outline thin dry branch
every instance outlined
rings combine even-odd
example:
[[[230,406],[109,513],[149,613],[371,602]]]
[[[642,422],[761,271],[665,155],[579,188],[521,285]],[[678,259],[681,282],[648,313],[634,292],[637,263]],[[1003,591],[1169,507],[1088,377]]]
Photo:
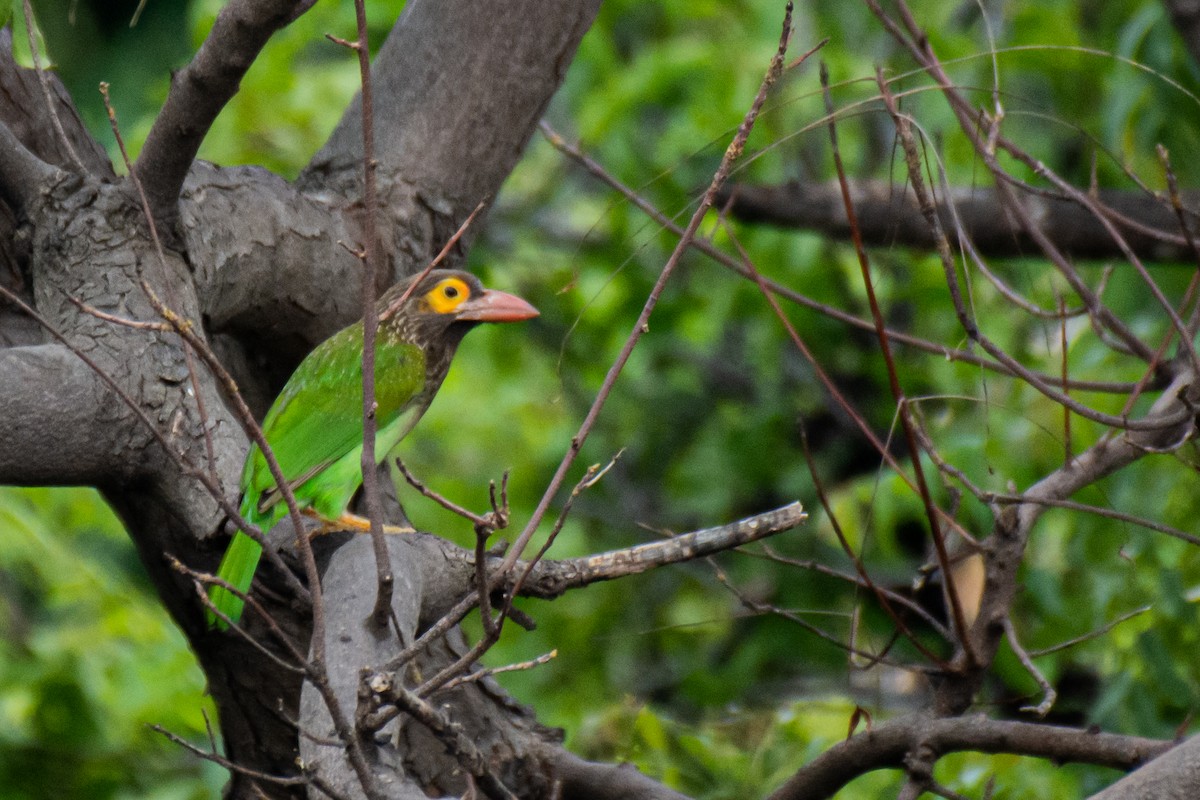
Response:
[[[539,561],[524,582],[520,595],[549,599],[574,588],[639,572],[674,561],[701,557],[782,532],[802,523],[807,517],[797,502],[788,506],[724,526],[679,535],[671,539],[577,559]],[[478,593],[472,589],[413,642],[385,665],[386,670],[397,670],[460,622],[478,603]],[[446,545],[445,558],[463,563],[467,574],[473,575],[475,567],[473,552]],[[514,570],[505,570],[502,564],[488,567],[494,589],[506,575],[511,583],[517,570],[524,575],[526,563],[518,561]]]
[[[798,502],[725,525],[678,535],[664,540],[580,558],[539,562],[532,570],[520,593],[525,596],[553,598],[569,590],[595,583],[642,573],[656,567],[693,560],[738,547],[797,527],[807,521],[807,514]]]
[[[576,146],[570,144],[545,121],[540,124],[542,132],[552,146],[587,170],[590,174],[619,193],[650,217],[655,223],[676,236],[681,236],[684,230],[634,190],[617,179],[606,169]],[[946,358],[951,361],[967,363],[1003,374],[1012,375],[1011,371],[1002,364],[972,352],[928,341],[899,330],[887,328],[886,333],[892,341]],[[762,282],[772,294],[863,331],[875,331],[874,323],[839,309],[809,298],[766,276],[761,276]],[[689,246],[698,250],[727,269],[745,278],[754,279],[754,274],[740,260],[720,250],[707,239],[693,239]],[[1127,394],[1135,387],[1133,382],[1071,381],[1070,387],[1075,390]],[[1057,381],[1056,377],[1037,373],[1046,382]]]
[[[1040,718],[1044,718],[1052,708],[1057,698],[1057,692],[1043,674],[1034,663],[1031,656],[1021,643],[1010,618],[1006,618],[1004,622],[1005,636],[1010,646],[1022,665],[1038,684],[1043,694],[1041,702],[1035,706],[1023,706],[1020,711],[1032,713]]]
[[[280,776],[272,775],[244,767],[219,755],[215,752],[206,751],[157,724],[150,724],[150,729],[162,735],[172,742],[202,759],[216,764],[228,770],[248,777],[253,779],[280,786],[304,786],[313,782],[310,776]]]
[[[999,130],[1000,118],[980,111],[967,101],[956,84],[948,76],[933,50],[929,39],[920,28],[907,4],[901,0],[895,5],[902,25],[884,12],[877,0],[867,0],[867,5],[892,36],[910,52],[942,92],[959,123],[959,127],[994,177],[1005,206],[1088,307],[1099,329],[1111,332],[1129,351],[1150,363],[1154,352],[1090,290],[1070,261],[1049,239],[1014,196],[1014,187],[1024,185],[1007,172],[997,159],[997,150],[1003,150],[1054,186],[1057,190],[1089,211],[1129,262],[1147,279],[1148,275],[1120,232],[1102,212],[1094,199],[1058,176],[1001,134]],[[935,235],[941,224],[937,216],[926,210],[925,214]],[[1150,280],[1149,288],[1163,304],[1161,295]],[[921,198],[922,208],[930,209],[930,201]],[[1167,313],[1175,321],[1174,311],[1165,303]],[[1029,380],[1032,385],[1044,392],[1044,388]]]
[[[916,424],[909,412],[907,396],[902,387],[892,354],[884,320],[874,289],[869,260],[861,238],[857,231],[856,215],[847,186],[847,180],[838,145],[826,70],[822,68],[822,81],[827,107],[830,136],[838,177],[843,189],[843,198],[860,267],[888,376],[921,500],[924,506],[937,559],[943,575],[944,596],[950,609],[955,632],[968,664],[974,665],[977,658],[967,633],[967,623],[959,595],[955,589],[945,537],[939,521],[940,509],[936,506],[927,483],[917,441]],[[890,112],[900,128],[906,121],[897,114],[880,71],[876,77]],[[915,185],[922,177],[910,171],[910,179]]]
[[[0,27],[0,124],[9,127],[12,134],[43,161],[75,174],[94,176],[102,180],[114,178],[114,174],[106,153],[86,128],[70,96],[56,73],[19,66],[14,56],[13,25]],[[83,162],[84,170],[79,172],[77,161]],[[57,135],[46,135],[51,128],[55,129]]]
[[[898,125],[913,188],[917,194],[929,225],[938,243],[935,249],[940,258],[959,322],[968,336],[1015,375],[1047,397],[1085,418],[1117,429],[1151,431],[1174,427],[1188,418],[1187,409],[1181,409],[1176,415],[1160,420],[1132,420],[1127,417],[1101,413],[1075,400],[1057,388],[1062,378],[1046,378],[1029,369],[1001,348],[980,330],[964,303],[948,238],[921,177],[921,161],[911,134],[906,137]],[[1047,256],[1057,263],[1077,294],[1084,299],[1093,318],[1105,328],[1118,335],[1131,351],[1148,362],[1154,361],[1154,352],[1138,339],[1105,307],[1083,283],[1074,268],[1057,254],[1048,242],[1043,242]],[[887,83],[881,82],[882,91],[888,96]],[[896,119],[907,120],[907,116],[897,113]],[[1171,315],[1179,319],[1172,308]]]
[[[1146,605],[1125,613],[1096,629],[1084,634],[1046,648],[1028,652],[1030,658],[1035,658],[1061,651],[1104,635],[1122,623],[1151,610],[1153,606]]]
[[[516,596],[555,597],[570,589],[640,573],[659,566],[691,560],[732,548],[793,528],[808,518],[798,502],[724,526],[702,530],[665,540],[593,556],[554,562],[542,561],[545,553],[561,525],[557,525],[548,541],[533,558],[522,564],[519,560],[512,570],[503,565],[488,569],[490,576],[487,582],[494,590],[500,580],[504,580],[505,603],[500,616],[490,627],[485,623],[486,635],[458,659],[424,682],[416,692],[423,698],[438,690],[481,657],[498,639],[505,619],[516,612],[511,605]],[[572,493],[568,505],[603,472],[593,467]],[[479,558],[483,551],[477,548],[473,557],[477,587],[481,578]],[[477,589],[476,598],[485,597],[482,587]],[[487,612],[487,600],[480,603],[481,611]]]
[[[716,578],[737,600],[745,609],[758,616],[774,615],[790,621],[815,636],[846,652],[853,659],[859,659],[865,668],[881,664],[920,671],[917,667],[906,667],[887,658],[887,654],[891,648],[894,638],[876,653],[865,651],[857,644],[853,623],[849,642],[843,641],[836,636],[804,619],[801,613],[754,599],[735,585],[726,572],[715,563],[710,561]],[[937,659],[930,654],[931,659]]]
[[[374,103],[370,72],[370,56],[364,0],[354,0],[357,40],[353,49],[356,54],[360,72],[363,158],[363,231],[365,240],[361,260],[363,268],[362,295],[363,350],[362,357],[362,409],[363,431],[360,458],[363,494],[366,505],[376,565],[377,591],[372,617],[376,626],[383,629],[388,623],[395,580],[391,568],[381,523],[382,513],[376,468],[376,387],[375,383],[376,337],[379,321],[376,306],[377,276],[382,255],[377,229],[378,204],[376,178]]]
[[[477,682],[493,675],[532,669],[545,664],[557,657],[558,651],[554,650],[530,660],[498,667],[484,668],[476,671],[450,680],[442,688],[443,692],[464,684]]]

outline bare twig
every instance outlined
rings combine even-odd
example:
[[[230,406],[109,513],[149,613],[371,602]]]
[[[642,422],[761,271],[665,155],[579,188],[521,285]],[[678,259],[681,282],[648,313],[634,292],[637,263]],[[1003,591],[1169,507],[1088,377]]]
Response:
[[[664,541],[645,544],[596,555],[559,561],[540,561],[523,584],[521,596],[545,598],[557,597],[566,591],[602,581],[640,573],[655,567],[702,557],[726,550],[791,529],[804,522],[808,517],[797,502],[787,506],[722,526],[679,535]],[[462,620],[475,606],[477,595],[472,590],[440,619],[384,667],[390,671],[397,669]],[[497,565],[489,569],[492,585],[496,586],[506,575],[511,577],[514,572]],[[455,676],[448,669],[445,681]],[[524,563],[516,562],[524,573]]]
[[[608,371],[593,403],[526,526],[514,543],[501,566],[504,571],[511,569],[531,540],[593,427],[616,381],[641,337],[649,330],[649,320],[665,287],[715,199],[717,191],[725,181],[733,163],[741,153],[769,91],[781,73],[791,32],[792,5],[790,1],[785,13],[779,45],[753,102],[720,164],[679,242],[664,266],[640,314],[616,359]]]
[[[439,689],[449,680],[469,667],[498,641],[505,622],[509,617],[521,623],[523,618],[513,606],[513,602],[531,573],[538,565],[564,525],[571,507],[578,496],[602,477],[611,467],[620,453],[601,470],[597,464],[589,467],[584,477],[577,484],[569,496],[550,534],[535,556],[524,565],[518,576],[506,589],[505,601],[497,618],[491,618],[490,593],[494,587],[488,578],[484,559],[485,553],[483,545],[486,528],[476,530],[477,535],[474,568],[478,599],[485,635],[467,651],[420,686],[417,691],[420,696],[426,696]]]
[[[447,691],[461,685],[472,682],[476,682],[493,675],[516,671],[528,670],[545,664],[557,657],[558,651],[554,650],[530,660],[500,667],[486,668],[450,680],[442,687],[442,691]]]
[[[166,558],[172,569],[192,579],[202,605],[225,623],[229,629],[281,668],[294,673],[307,674],[309,667],[308,660],[292,638],[287,636],[257,599],[219,577],[190,568],[169,553]],[[262,619],[272,633],[292,656],[294,663],[287,662],[271,651],[215,606],[205,589],[208,586],[219,586],[241,600]]]
[[[678,535],[665,540],[646,543],[597,555],[551,562],[543,561],[533,570],[524,588],[532,596],[553,597],[565,591],[598,582],[638,574],[659,566],[693,560],[744,545],[797,527],[807,521],[807,514],[798,502],[762,513],[729,524]]]
[[[1127,770],[1139,766],[1171,749],[1174,742],[1127,736],[1027,722],[989,719],[980,715],[939,718],[916,712],[879,724],[830,748],[804,766],[770,796],[767,800],[814,800],[831,797],[850,780],[874,769],[903,767],[906,755],[915,747],[926,747],[938,755],[954,752],[1008,753],[1049,759],[1056,763],[1076,762],[1102,765]]]
[[[886,654],[890,644],[878,653],[867,652],[859,647],[852,636],[850,642],[845,642],[832,634],[806,620],[800,613],[754,599],[737,587],[728,576],[726,572],[713,562],[714,574],[718,581],[729,590],[743,607],[759,615],[771,614],[788,620],[821,639],[865,662],[865,666],[873,666],[880,663],[903,668],[902,665],[893,663],[887,659]],[[920,671],[915,667],[907,667],[916,671]]]
[[[895,399],[920,497],[923,503],[939,565],[942,571],[944,591],[957,637],[969,664],[974,665],[977,661],[977,654],[967,634],[967,625],[958,592],[954,589],[952,573],[944,535],[939,520],[939,514],[926,481],[913,421],[908,411],[908,400],[899,380],[883,318],[875,293],[868,258],[861,237],[858,233],[856,217],[846,181],[846,175],[837,144],[836,129],[831,112],[829,129],[835,164],[839,180],[843,188],[843,196],[867,295],[888,374],[890,388]],[[906,123],[899,115],[887,91],[887,86],[880,70],[876,76],[886,103],[897,125],[897,129],[909,157],[910,178],[916,190],[921,177],[919,169],[913,172],[913,161],[916,157],[911,138],[905,139]],[[822,78],[828,112],[832,111],[832,102],[828,90],[828,74],[823,68]]]
[[[168,739],[175,744],[187,750],[198,757],[216,764],[230,771],[253,779],[280,786],[302,786],[309,785],[312,781],[310,776],[277,776],[244,767],[213,752],[206,751],[171,732],[157,724],[150,724],[150,728]]]
[[[502,477],[501,488],[502,500],[497,504],[495,493],[495,481],[490,482],[490,497],[492,504],[492,511],[483,515],[477,514],[457,504],[433,490],[416,477],[400,459],[395,459],[394,463],[407,482],[422,495],[440,505],[447,510],[471,522],[476,528],[487,527],[493,531],[505,529],[508,522],[507,487],[509,474],[507,470]]]
[[[583,167],[592,175],[622,195],[651,218],[655,223],[678,237],[684,230],[631,188],[617,179],[601,165],[575,146],[570,144],[547,123],[542,120],[540,127],[548,142],[556,149]],[[928,341],[899,330],[888,328],[887,333],[891,340],[953,361],[967,363],[1003,374],[1014,374],[1005,365],[971,352]],[[872,322],[807,297],[765,276],[761,276],[762,283],[772,294],[861,330],[874,331],[876,326]],[[745,278],[759,280],[743,262],[721,251],[705,239],[693,239],[690,245],[729,270]],[[1124,394],[1129,392],[1135,384],[1127,382],[1073,381],[1071,387],[1077,390]],[[1038,375],[1047,383],[1058,379],[1045,375]]]
[[[1040,718],[1044,718],[1052,708],[1057,699],[1057,692],[1034,663],[1031,656],[1020,642],[1010,617],[1005,617],[1004,622],[1004,627],[1006,639],[1017,658],[1038,684],[1043,694],[1041,702],[1035,706],[1028,705],[1021,708],[1023,712],[1033,713]]]
[[[377,590],[372,617],[377,628],[384,628],[390,619],[394,581],[389,555],[381,526],[381,509],[376,466],[376,386],[375,382],[376,336],[379,319],[375,305],[377,272],[381,261],[381,251],[376,226],[378,207],[376,180],[373,95],[370,72],[370,56],[364,0],[354,0],[358,41],[353,49],[357,56],[360,78],[363,151],[363,228],[366,241],[362,253],[363,274],[362,291],[363,341],[362,366],[362,408],[363,430],[361,455],[362,489],[367,508],[376,566]]]
[[[1029,658],[1035,658],[1061,651],[1104,635],[1122,623],[1151,610],[1152,606],[1144,606],[1122,614],[1099,628],[1077,637],[1075,637],[1047,648],[1028,652]]]
[[[913,634],[901,617],[892,607],[889,598],[871,578],[861,558],[854,551],[846,537],[830,502],[809,445],[807,430],[802,427],[801,432],[802,449],[820,502],[843,550],[853,565],[861,581],[874,595],[882,608],[896,626],[898,631],[910,641],[916,649],[932,662],[944,666],[943,659],[929,650],[919,638]]]
[[[761,554],[750,551],[742,551],[745,555],[762,558],[776,563],[811,571],[853,584],[861,588],[868,589],[873,593],[880,592],[895,606],[901,606],[919,618],[939,635],[950,641],[952,637],[952,632],[927,610],[911,598],[873,582],[869,584],[858,574],[840,571],[813,559],[797,559],[782,555],[765,542],[761,548]]]
[[[174,284],[170,277],[165,254],[144,188],[132,167],[110,98],[107,83],[102,82],[99,88],[113,133],[121,153],[131,181],[137,191],[148,226],[151,238],[163,275],[164,290],[167,297],[167,306],[178,308]],[[201,429],[203,433],[207,460],[206,465],[214,482],[217,483],[215,452],[208,415],[192,352],[189,348],[183,347],[183,352]],[[144,287],[147,285],[139,263],[138,271]],[[187,326],[191,326],[191,321],[187,320]]]
[[[479,214],[486,206],[486,201],[480,201],[454,233],[447,241],[435,257],[410,284],[408,289],[387,306],[379,315],[381,320],[389,317],[401,308],[415,290],[416,286],[424,277],[441,263],[469,228]]]

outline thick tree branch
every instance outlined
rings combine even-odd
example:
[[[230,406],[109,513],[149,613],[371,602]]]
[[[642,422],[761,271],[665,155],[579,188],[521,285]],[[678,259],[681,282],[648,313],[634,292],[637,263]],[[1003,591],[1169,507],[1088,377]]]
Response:
[[[561,787],[561,796],[565,798],[592,798],[596,800],[687,800],[686,796],[648,778],[628,763],[617,765],[589,762],[561,748],[555,748],[547,759],[553,768],[553,775]]]
[[[380,202],[385,218],[381,228],[384,248],[395,261],[390,271],[381,266],[381,276],[393,280],[422,266],[478,203],[493,197],[520,155],[550,97],[561,82],[577,46],[598,10],[599,0],[573,0],[555,5],[551,14],[538,0],[471,2],[467,0],[415,0],[409,3],[377,56],[372,69]],[[298,181],[306,190],[336,192],[351,201],[360,197],[362,145],[360,98],[355,98],[323,149],[315,156]]]
[[[257,167],[223,168],[197,161],[186,183],[180,205],[182,225],[202,311],[212,333],[232,336],[247,347],[249,360],[262,363],[265,369],[279,372],[266,375],[276,390],[301,358],[318,343],[357,318],[360,313],[361,268],[356,258],[342,244],[356,241],[357,232],[346,224],[347,218],[317,198],[300,193],[289,183]],[[245,390],[262,383],[240,373],[236,375]]]
[[[112,477],[113,451],[121,446],[118,428],[105,424],[105,390],[91,369],[65,347],[58,345],[35,346],[0,349],[0,427],[5,433],[0,438],[0,484],[39,485],[81,484],[94,485]]]
[[[725,188],[718,205],[728,202],[731,215],[741,220],[820,232],[830,237],[848,239],[850,230],[837,184],[792,182],[779,185],[740,185]],[[1042,251],[992,188],[956,187],[937,196],[936,208],[945,229],[964,231],[978,252],[985,256],[1040,256]],[[865,244],[876,246],[906,245],[931,250],[936,242],[909,185],[869,180],[850,181],[851,198]],[[1191,252],[1179,230],[1179,222],[1169,202],[1140,191],[1097,190],[1097,201],[1123,233],[1130,249],[1145,260],[1191,261]],[[1070,257],[1095,259],[1122,258],[1124,253],[1091,211],[1068,199],[1029,192],[1018,195],[1028,214],[1057,248]],[[1185,206],[1200,209],[1200,192],[1184,193]]]
[[[629,768],[589,764],[562,750],[556,733],[540,727],[530,711],[515,704],[489,677],[437,692],[434,698],[441,715],[456,722],[456,736],[464,735],[488,762],[489,771],[510,787],[525,787],[528,794],[547,796],[613,798],[645,797],[678,800],[682,797]],[[342,706],[353,708],[358,701],[361,720],[374,713],[378,703],[363,705],[360,698],[371,694],[370,685],[360,683],[361,668],[386,664],[396,655],[397,636],[382,633],[369,623],[375,594],[372,544],[366,536],[357,536],[333,551],[322,579],[328,614],[326,649],[331,679]],[[474,596],[471,554],[440,538],[427,535],[385,536],[396,582],[393,610],[401,643],[411,643],[419,631],[463,595]],[[388,770],[399,797],[462,793],[464,786],[458,759],[447,756],[431,734],[405,717],[388,714],[382,727],[370,726],[374,769]],[[299,725],[309,736],[300,738],[301,759],[339,790],[352,797],[362,796],[345,764],[341,748],[330,746],[331,722],[315,690],[305,686]],[[458,659],[466,649],[459,633],[452,629],[446,638],[428,643],[418,661],[392,674],[391,680],[412,685]],[[792,506],[771,514],[785,518]],[[556,796],[552,784],[562,787]]]
[[[935,758],[949,753],[967,751],[1014,754],[1050,759],[1057,763],[1071,762],[1094,764],[1129,770],[1147,762],[1172,748],[1171,742],[1015,721],[994,720],[981,716],[937,718],[924,714],[912,714],[875,726],[832,747],[801,769],[782,786],[770,795],[769,800],[814,800],[831,797],[853,779],[876,769],[904,767],[906,756],[919,749],[929,751]]]
[[[173,75],[167,99],[148,134],[134,168],[148,195],[153,215],[162,235],[169,240],[177,222],[179,194],[201,144],[215,118],[237,91],[242,77],[272,34],[292,20],[299,3],[295,0],[233,0],[222,8],[208,36],[188,66]]]

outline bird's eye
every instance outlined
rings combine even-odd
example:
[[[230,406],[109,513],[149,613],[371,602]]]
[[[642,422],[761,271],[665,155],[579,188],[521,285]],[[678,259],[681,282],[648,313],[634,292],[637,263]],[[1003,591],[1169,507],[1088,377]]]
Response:
[[[468,285],[461,279],[454,277],[449,277],[441,280],[431,289],[426,294],[423,301],[424,307],[430,311],[439,314],[454,314],[464,302],[470,298],[471,291]]]

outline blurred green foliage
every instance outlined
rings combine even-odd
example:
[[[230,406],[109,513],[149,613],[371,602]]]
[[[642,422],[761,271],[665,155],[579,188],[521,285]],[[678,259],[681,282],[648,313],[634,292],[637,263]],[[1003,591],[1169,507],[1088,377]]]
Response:
[[[205,738],[204,714],[212,709],[203,695],[204,679],[185,642],[155,595],[120,524],[94,490],[0,489],[0,525],[4,538],[0,553],[0,795],[8,800],[43,798],[136,798],[182,800],[215,796],[225,778],[223,771],[193,757],[149,728],[154,723],[202,744]]]
[[[838,414],[754,287],[698,256],[686,258],[580,458],[583,465],[620,458],[606,478],[582,497],[550,556],[581,555],[727,521],[798,498],[811,508],[813,521],[772,545],[788,558],[850,568],[815,495],[800,446],[803,425],[845,534],[879,581],[904,589],[927,556],[921,505]],[[844,651],[781,617],[748,612],[703,563],[596,586],[549,603],[524,603],[540,625],[534,633],[508,631],[488,663],[516,662],[558,649],[546,667],[505,675],[505,684],[588,757],[631,761],[688,793],[707,798],[758,796],[846,734],[856,703],[879,719],[920,699],[920,685],[852,672]],[[6,537],[1,548],[0,795],[18,797],[189,797],[214,793],[221,777],[144,729],[152,721],[202,743],[203,681],[142,577],[131,546],[91,491],[10,490],[0,495]],[[487,481],[511,467],[515,525],[526,520],[675,242],[537,138],[503,189],[471,261],[487,282],[521,292],[544,312],[534,325],[473,333],[433,408],[400,455],[427,482],[457,501],[484,507]],[[922,0],[913,6],[951,76],[986,105],[998,76],[1009,136],[1078,185],[1130,187],[1129,171],[1156,188],[1163,183],[1154,145],[1170,147],[1183,186],[1199,186],[1198,131],[1197,73],[1156,0],[957,4]],[[777,41],[783,4],[745,1],[662,4],[608,0],[546,116],[555,127],[668,214],[685,222],[751,99]],[[1060,720],[1149,736],[1171,736],[1196,706],[1200,669],[1195,658],[1200,570],[1191,546],[1125,523],[1056,509],[1047,513],[1031,541],[1014,622],[1030,651],[1088,634],[1127,612],[1152,607],[1100,637],[1037,659],[1061,691]],[[350,35],[350,4],[321,3],[270,43],[208,139],[201,156],[223,163],[257,163],[293,177],[331,129],[357,84],[356,65],[322,34]],[[904,181],[886,118],[875,98],[874,65],[893,80],[949,182],[984,183],[984,171],[937,94],[859,4],[803,4],[797,9],[794,54],[825,38],[842,151],[851,175]],[[36,3],[52,57],[100,139],[109,141],[94,83],[108,79],[134,153],[175,68],[196,48],[221,5],[217,0],[148,4],[136,28],[127,27],[136,3],[55,2]],[[944,456],[990,490],[1029,486],[1066,458],[1061,410],[1031,390],[973,367],[900,350],[900,373]],[[735,179],[770,183],[833,177],[814,62],[789,72],[767,104]],[[815,299],[867,315],[854,252],[820,237],[738,225],[735,233],[762,271]],[[761,558],[728,555],[718,561],[740,590],[846,640],[863,599],[843,581]],[[872,254],[876,286],[892,323],[932,340],[963,346],[939,265],[925,254],[889,249]],[[895,411],[873,338],[807,311],[785,310],[820,361],[878,432],[889,431]],[[1192,528],[1197,515],[1193,451],[1182,457],[1149,457],[1075,498]],[[1003,757],[960,755],[940,761],[939,782],[976,795],[995,775],[997,797],[1076,796],[1112,780],[1112,772]],[[975,276],[969,290],[981,326],[1015,355],[1052,375],[1061,368],[1058,324],[1015,313],[989,284]],[[1075,377],[1136,381],[1138,366],[1104,348],[1082,321],[1071,321],[1068,354]],[[1115,270],[1104,298],[1133,329],[1155,342],[1164,322],[1131,270]],[[982,702],[1001,713],[1037,698],[1037,686],[1007,649]],[[1065,289],[1044,261],[1028,257],[997,265],[1011,284],[1048,309]],[[400,487],[416,524],[467,543],[468,525]],[[862,610],[859,646],[884,647],[890,623],[871,609]],[[868,798],[895,790],[894,774],[860,778],[844,796]],[[990,529],[990,510],[966,497],[957,516],[980,536]],[[400,2],[370,3],[373,41],[381,42]],[[80,763],[76,785],[45,787],[48,764]],[[1155,272],[1167,296],[1179,298],[1191,273],[1168,267]],[[1077,451],[1097,439],[1097,427],[1074,418],[1069,446]],[[1093,406],[1117,414],[1123,398],[1080,393]],[[710,223],[702,232],[733,251],[727,234]],[[903,643],[892,655],[916,657]]]

